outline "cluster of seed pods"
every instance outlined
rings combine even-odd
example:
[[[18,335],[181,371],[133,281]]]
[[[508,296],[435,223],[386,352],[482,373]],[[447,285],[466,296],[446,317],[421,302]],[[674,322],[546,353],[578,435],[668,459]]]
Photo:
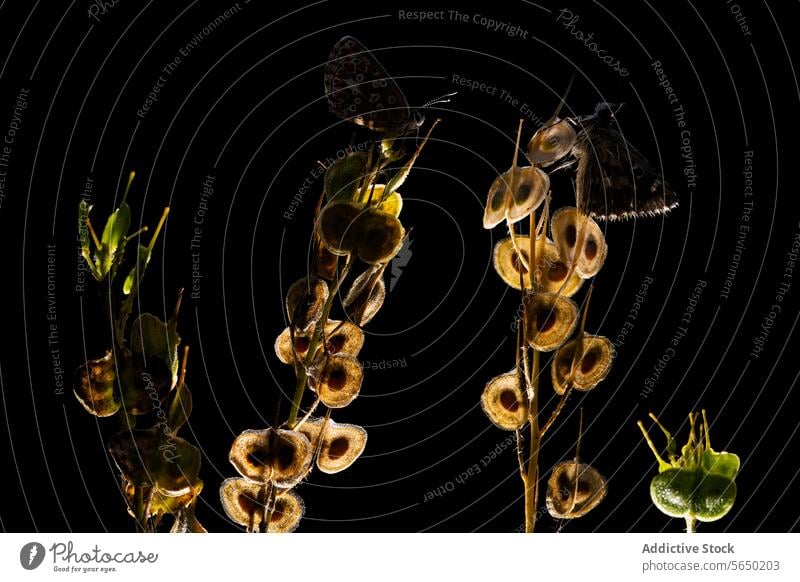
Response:
[[[245,431],[236,438],[228,458],[241,476],[225,480],[220,490],[222,504],[228,516],[251,532],[291,532],[297,528],[304,513],[304,504],[296,489],[315,467],[323,473],[337,473],[350,467],[366,449],[367,433],[362,427],[331,420],[332,413],[350,405],[358,396],[362,386],[363,368],[357,357],[365,341],[362,328],[379,312],[386,296],[384,273],[387,265],[402,247],[406,232],[399,218],[403,203],[398,188],[404,181],[425,142],[423,141],[411,159],[385,183],[377,183],[389,162],[398,158],[398,152],[384,149],[378,153],[353,151],[326,168],[324,184],[325,205],[321,204],[314,224],[312,272],[290,285],[286,295],[285,308],[289,324],[276,338],[275,353],[281,363],[294,367],[297,383],[293,407],[286,422],[278,427]],[[304,417],[297,418],[305,387],[315,398]],[[344,313],[343,320],[330,319],[330,311],[338,298]],[[343,291],[348,275],[360,266],[361,270]],[[321,405],[326,411],[319,417],[310,416]]]
[[[593,219],[575,206],[565,206],[555,211],[550,219],[549,176],[541,169],[540,150],[551,142],[537,133],[531,140],[529,158],[533,163],[528,166],[517,166],[521,128],[520,124],[512,167],[495,179],[489,191],[483,222],[487,229],[505,222],[511,235],[495,244],[493,255],[494,268],[504,283],[521,292],[524,313],[522,331],[518,346],[525,356],[516,356],[516,367],[488,381],[481,398],[482,409],[493,424],[504,430],[519,431],[536,420],[538,397],[543,383],[521,368],[529,353],[550,354],[551,388],[560,399],[553,420],[572,391],[588,392],[596,387],[609,373],[614,355],[613,344],[605,337],[585,333],[586,312],[581,319],[578,306],[572,297],[581,290],[584,281],[591,279],[602,269],[608,250],[603,231]],[[561,519],[580,517],[596,506],[606,495],[606,483],[600,472],[579,460],[576,455],[575,459],[557,464],[547,484],[547,509],[552,516]],[[531,228],[527,235],[517,233],[515,224],[529,218]],[[542,205],[544,209],[537,223],[536,212]]]

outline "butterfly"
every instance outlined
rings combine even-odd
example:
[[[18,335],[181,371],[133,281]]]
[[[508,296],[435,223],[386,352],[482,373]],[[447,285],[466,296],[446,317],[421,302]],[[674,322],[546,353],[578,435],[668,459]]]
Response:
[[[324,80],[325,92],[330,111],[341,118],[386,134],[390,136],[400,136],[417,130],[424,122],[425,118],[423,112],[419,110],[412,111],[404,94],[396,82],[386,71],[376,58],[362,43],[350,36],[345,36],[333,46],[324,71]]]
[[[560,168],[577,162],[576,185],[577,206],[589,215],[602,220],[614,220],[650,216],[666,213],[678,205],[678,197],[659,173],[636,148],[629,144],[617,128],[615,117],[621,107],[601,102],[592,115],[561,119],[557,117],[536,132],[528,145],[528,158],[535,164],[547,166],[571,156]]]

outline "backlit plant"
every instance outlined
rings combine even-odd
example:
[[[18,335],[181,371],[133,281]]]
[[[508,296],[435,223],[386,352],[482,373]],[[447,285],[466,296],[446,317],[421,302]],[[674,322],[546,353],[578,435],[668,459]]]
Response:
[[[129,324],[134,311],[134,302],[169,209],[165,209],[148,245],[137,244],[135,257],[131,262],[126,255],[127,246],[147,231],[147,226],[130,235],[131,211],[126,199],[135,174],[131,172],[121,203],[107,219],[101,237],[97,236],[90,218],[91,208],[83,200],[80,204],[78,229],[82,254],[93,277],[101,287],[105,300],[104,311],[110,320],[112,332],[110,346],[102,357],[88,361],[76,370],[73,391],[77,399],[88,412],[98,417],[117,417],[119,431],[108,439],[106,446],[120,474],[120,487],[129,512],[136,521],[137,531],[156,531],[165,515],[174,517],[171,532],[205,532],[195,516],[196,501],[203,485],[199,472],[201,457],[199,449],[176,434],[189,418],[192,406],[191,394],[185,380],[189,347],[184,348],[182,362],[178,351],[180,343],[177,327],[180,298],[170,319],[166,323],[151,313],[141,313]],[[118,290],[119,270],[129,268]]]

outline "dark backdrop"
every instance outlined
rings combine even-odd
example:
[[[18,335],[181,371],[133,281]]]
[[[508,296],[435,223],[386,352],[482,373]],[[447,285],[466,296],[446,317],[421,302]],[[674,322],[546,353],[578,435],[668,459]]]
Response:
[[[104,9],[82,0],[74,2],[4,2],[0,7],[0,54],[3,103],[0,134],[10,128],[19,91],[30,90],[9,160],[0,217],[3,247],[1,527],[8,531],[132,531],[103,442],[117,424],[85,414],[68,387],[57,391],[52,349],[57,349],[68,378],[84,359],[101,355],[109,342],[95,286],[76,291],[78,197],[91,177],[96,214],[109,213],[130,169],[138,173],[130,199],[136,223],[155,224],[164,204],[173,206],[164,241],[159,243],[141,295],[141,308],[163,316],[171,310],[179,287],[187,288],[179,329],[191,352],[189,377],[196,407],[184,435],[202,448],[205,484],[197,515],[211,531],[235,531],[217,502],[220,481],[236,473],[226,457],[234,435],[271,422],[278,393],[293,390],[292,371],[278,362],[271,346],[284,325],[282,294],[303,273],[310,227],[322,180],[315,179],[290,219],[284,213],[318,162],[370,134],[327,113],[321,71],[333,42],[347,33],[358,37],[398,79],[412,105],[457,89],[458,97],[426,114],[443,119],[404,188],[403,223],[413,229],[411,257],[367,332],[363,361],[403,360],[404,367],[367,371],[361,398],[333,418],[366,426],[370,436],[365,454],[349,471],[333,476],[316,473],[300,489],[308,510],[300,531],[513,531],[523,523],[522,488],[508,435],[491,426],[478,404],[485,381],[513,366],[513,321],[518,300],[493,272],[490,250],[504,233],[481,228],[486,191],[497,172],[510,166],[514,135],[524,102],[538,121],[550,116],[571,76],[576,74],[567,112],[589,114],[599,100],[626,103],[619,120],[627,138],[656,163],[681,197],[681,206],[668,217],[608,225],[609,257],[597,280],[587,329],[616,339],[632,309],[635,314],[607,380],[584,398],[574,397],[541,451],[544,470],[573,454],[581,403],[587,419],[581,454],[608,478],[609,497],[585,519],[563,525],[563,531],[680,531],[684,524],[661,515],[650,503],[647,484],[657,468],[634,422],[653,410],[684,439],[687,411],[707,407],[713,421],[712,445],[740,454],[739,499],[730,515],[702,531],[785,531],[797,528],[797,364],[795,333],[799,282],[785,275],[800,217],[793,176],[798,87],[791,59],[797,10],[773,2],[568,3],[494,2],[464,11],[469,22],[400,20],[398,10],[431,9],[430,3],[325,2],[303,5],[240,1],[239,10],[198,41],[196,35],[233,5],[225,2],[118,2]],[[193,222],[200,209],[202,182],[214,175],[214,194],[207,201],[198,256],[201,278],[199,299],[191,299]],[[136,115],[165,66],[194,41],[143,118]],[[699,282],[703,286],[688,328],[668,362],[660,366]],[[607,65],[571,32],[581,30],[629,71],[626,77]],[[659,61],[686,117],[683,134],[652,62]],[[475,13],[520,27],[515,37],[471,21]],[[453,74],[499,87],[496,95],[453,86]],[[553,181],[555,205],[569,203],[570,181],[562,177]],[[745,153],[752,149],[753,198],[745,198]],[[54,303],[48,303],[48,256],[55,259]],[[570,29],[556,20],[564,6],[580,17]],[[782,282],[790,284],[775,318],[769,318]],[[554,532],[560,524],[544,516],[539,529]],[[767,337],[761,354],[751,355],[758,336]],[[636,295],[650,277],[645,299]],[[500,98],[504,88],[518,103]],[[526,123],[526,141],[537,123]]]

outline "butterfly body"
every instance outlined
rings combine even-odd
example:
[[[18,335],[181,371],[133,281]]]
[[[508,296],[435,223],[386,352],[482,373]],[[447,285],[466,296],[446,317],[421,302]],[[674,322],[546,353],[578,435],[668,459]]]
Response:
[[[566,159],[562,166],[569,166],[577,163],[576,186],[577,206],[589,215],[601,220],[614,220],[657,215],[667,212],[678,205],[678,197],[656,170],[638,150],[627,142],[618,129],[615,116],[619,108],[602,102],[593,114],[580,117],[558,119],[536,132],[529,146],[529,156],[533,162],[545,166]]]
[[[353,37],[345,36],[334,45],[325,68],[324,80],[325,92],[330,111],[339,117],[376,131],[383,132],[389,136],[399,136],[417,130],[425,120],[421,111],[412,111],[404,94],[396,82],[367,48]]]

